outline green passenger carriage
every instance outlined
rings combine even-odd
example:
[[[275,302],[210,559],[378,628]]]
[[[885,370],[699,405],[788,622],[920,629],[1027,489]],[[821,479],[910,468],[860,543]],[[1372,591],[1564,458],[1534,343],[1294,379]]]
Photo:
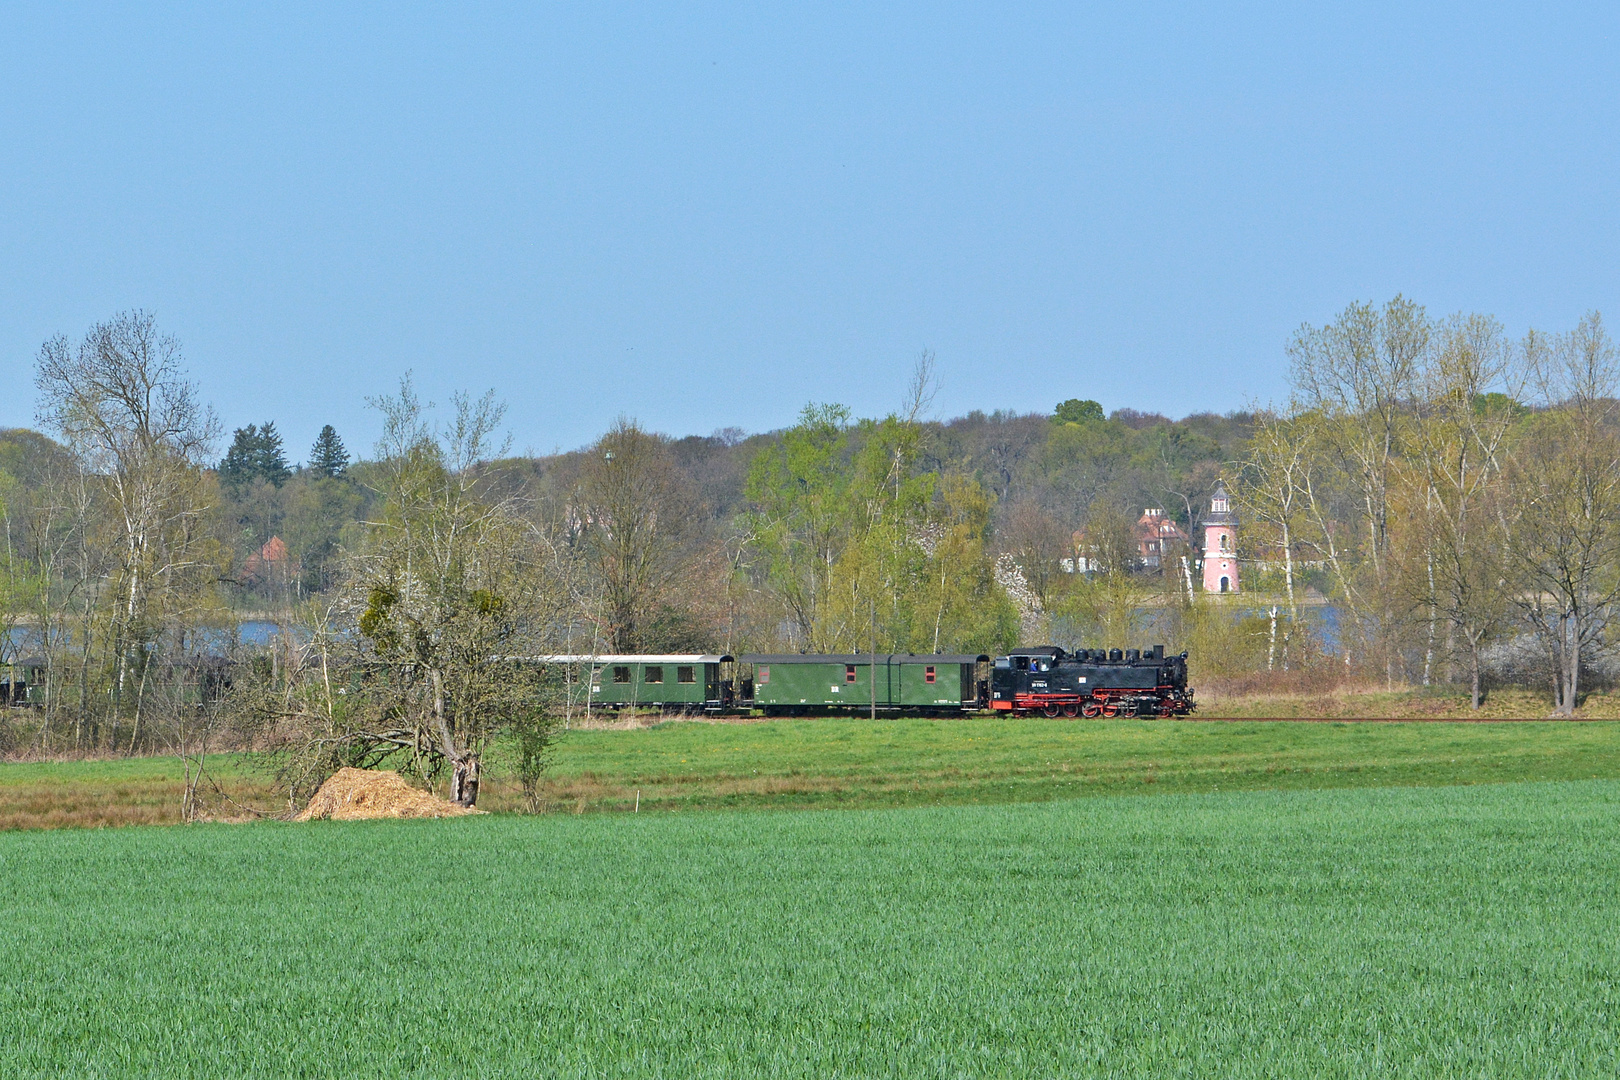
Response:
[[[612,708],[651,708],[717,712],[733,705],[731,674],[732,657],[724,654],[591,654],[544,656],[535,658],[539,663],[578,665],[581,679],[590,677],[588,701],[593,706]]]

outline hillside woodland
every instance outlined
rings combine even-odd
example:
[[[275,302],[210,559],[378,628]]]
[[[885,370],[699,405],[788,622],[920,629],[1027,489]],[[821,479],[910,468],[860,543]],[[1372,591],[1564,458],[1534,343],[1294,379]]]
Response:
[[[385,435],[362,452],[328,425],[306,453],[285,446],[272,417],[226,434],[190,380],[179,344],[138,311],[42,345],[36,364],[40,430],[0,431],[0,663],[33,704],[0,735],[13,751],[130,751],[281,737],[303,748],[288,783],[311,783],[338,765],[408,760],[425,773],[447,770],[458,802],[475,800],[481,749],[495,732],[512,733],[534,775],[568,693],[512,657],[619,652],[855,651],[994,652],[1022,643],[1185,647],[1198,677],[1269,671],[1351,673],[1393,683],[1461,682],[1478,702],[1495,681],[1537,685],[1567,715],[1606,668],[1609,617],[1620,589],[1620,362],[1597,314],[1567,332],[1511,339],[1489,316],[1435,317],[1404,298],[1355,306],[1287,343],[1291,399],[1269,410],[1172,418],[1089,401],[1082,381],[1047,414],[932,415],[932,359],[923,355],[893,414],[860,418],[838,402],[810,402],[787,430],[673,437],[622,419],[589,447],[542,458],[510,456],[502,403],[463,395],[436,410],[419,400],[409,378],[374,399]],[[1220,597],[1202,591],[1194,542],[1211,494],[1223,480],[1238,512],[1242,592]]]

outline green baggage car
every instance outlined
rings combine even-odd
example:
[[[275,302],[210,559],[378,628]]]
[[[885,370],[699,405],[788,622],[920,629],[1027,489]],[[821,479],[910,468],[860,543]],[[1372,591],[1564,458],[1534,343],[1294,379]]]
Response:
[[[742,703],[770,714],[878,711],[891,712],[958,713],[983,707],[988,695],[988,655],[943,654],[878,654],[743,654],[738,659]]]

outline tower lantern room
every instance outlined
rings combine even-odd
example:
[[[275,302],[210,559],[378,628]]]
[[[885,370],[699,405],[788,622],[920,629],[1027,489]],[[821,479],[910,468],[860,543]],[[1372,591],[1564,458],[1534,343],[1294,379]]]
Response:
[[[1203,575],[1204,589],[1209,592],[1239,592],[1239,576],[1236,549],[1236,533],[1237,517],[1231,512],[1229,495],[1219,482],[1211,498],[1210,509],[1204,520],[1204,542]]]

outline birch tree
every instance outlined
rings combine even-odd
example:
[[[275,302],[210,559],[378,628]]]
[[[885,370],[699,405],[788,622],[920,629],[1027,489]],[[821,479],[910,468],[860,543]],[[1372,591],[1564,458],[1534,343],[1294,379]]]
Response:
[[[1498,525],[1506,441],[1522,409],[1516,401],[1522,386],[1521,369],[1499,323],[1485,315],[1456,316],[1437,329],[1438,343],[1422,373],[1401,481],[1413,528],[1407,592],[1428,609],[1429,637],[1425,662],[1426,678],[1432,661],[1434,623],[1445,621],[1449,638],[1459,637],[1467,657],[1472,708],[1482,704],[1482,647],[1500,626],[1505,611],[1503,538]]]
[[[1260,421],[1251,440],[1249,456],[1238,471],[1233,493],[1250,523],[1250,545],[1277,551],[1281,556],[1288,617],[1282,644],[1282,662],[1285,670],[1289,667],[1294,630],[1298,621],[1295,554],[1301,544],[1308,542],[1310,498],[1316,455],[1319,449],[1311,416],[1268,416]]]
[[[215,589],[225,556],[210,522],[218,491],[203,469],[219,433],[218,422],[185,374],[179,342],[159,332],[152,315],[134,310],[92,327],[75,349],[64,336],[51,339],[40,349],[36,369],[40,421],[63,436],[95,491],[109,522],[112,566],[102,595],[111,664],[110,708],[114,719],[126,715],[131,718],[130,747],[140,738],[146,684],[166,631],[179,632],[198,624],[200,611],[217,603]],[[93,543],[88,529],[83,543]]]
[[[1379,650],[1388,682],[1393,685],[1397,655],[1395,590],[1389,563],[1391,481],[1403,448],[1404,429],[1416,381],[1430,345],[1432,326],[1422,307],[1398,295],[1381,308],[1365,303],[1350,304],[1335,321],[1320,328],[1303,326],[1289,347],[1292,383],[1304,407],[1318,415],[1317,431],[1324,451],[1332,456],[1357,504],[1357,543],[1353,549],[1332,537],[1317,474],[1307,498],[1329,549],[1328,562],[1354,615],[1364,646]]]

